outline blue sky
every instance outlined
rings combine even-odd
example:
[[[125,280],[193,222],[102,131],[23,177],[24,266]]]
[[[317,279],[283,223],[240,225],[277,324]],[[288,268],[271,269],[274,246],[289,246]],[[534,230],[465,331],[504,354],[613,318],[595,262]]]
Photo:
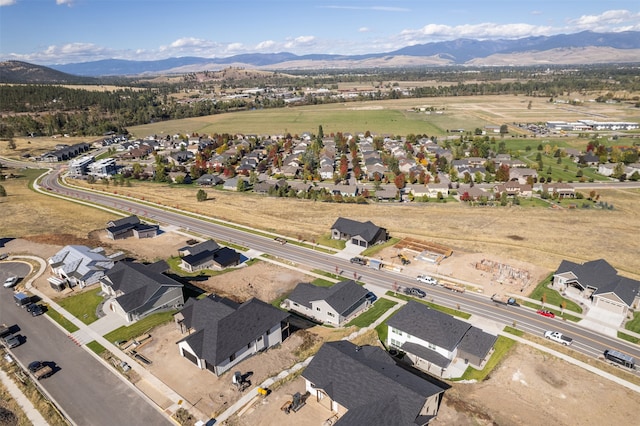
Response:
[[[392,51],[410,45],[461,38],[490,39],[573,33],[585,30],[602,32],[632,30],[640,31],[640,3],[636,0],[543,0],[533,1],[511,0],[382,0],[375,2],[360,0],[0,0],[0,60],[14,59],[43,65],[82,62],[111,58],[141,60],[151,60],[182,56],[225,57],[245,53],[289,52],[300,55],[318,53],[345,54],[360,54]]]

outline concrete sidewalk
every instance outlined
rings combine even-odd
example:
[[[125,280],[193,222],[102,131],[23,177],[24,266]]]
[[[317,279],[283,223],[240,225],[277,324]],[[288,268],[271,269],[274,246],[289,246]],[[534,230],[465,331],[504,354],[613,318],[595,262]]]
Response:
[[[42,415],[37,410],[31,402],[22,392],[9,376],[4,371],[0,369],[0,381],[8,390],[17,403],[22,409],[33,426],[47,426],[49,425]]]

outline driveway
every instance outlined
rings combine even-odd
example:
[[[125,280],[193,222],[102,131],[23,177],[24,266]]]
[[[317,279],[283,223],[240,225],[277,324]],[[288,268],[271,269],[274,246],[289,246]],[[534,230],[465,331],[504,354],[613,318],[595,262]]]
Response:
[[[609,336],[616,337],[617,335],[617,329],[621,327],[624,319],[624,315],[611,312],[607,310],[596,307],[591,307],[587,312],[584,319],[578,322],[580,325],[595,331],[600,332]]]

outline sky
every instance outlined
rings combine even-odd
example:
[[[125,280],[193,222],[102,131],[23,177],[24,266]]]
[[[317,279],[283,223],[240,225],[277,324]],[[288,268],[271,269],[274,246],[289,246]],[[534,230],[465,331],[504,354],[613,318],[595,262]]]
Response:
[[[640,2],[635,0],[382,0],[373,2],[366,0],[0,0],[0,60],[19,60],[41,65],[63,64],[108,59],[152,60],[189,56],[219,58],[248,53],[340,54],[347,55],[388,52],[412,45],[463,38],[482,39],[510,39],[534,36],[574,33],[586,30],[601,32],[640,31]]]

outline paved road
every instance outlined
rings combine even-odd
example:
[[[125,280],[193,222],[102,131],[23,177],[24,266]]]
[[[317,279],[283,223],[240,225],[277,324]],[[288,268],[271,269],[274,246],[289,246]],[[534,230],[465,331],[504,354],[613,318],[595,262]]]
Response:
[[[208,237],[244,246],[313,268],[331,272],[339,271],[346,280],[355,278],[368,284],[377,286],[388,290],[398,286],[405,287],[410,286],[421,287],[427,291],[429,299],[441,305],[460,309],[469,313],[490,319],[500,324],[509,325],[516,323],[519,328],[537,335],[542,335],[544,331],[550,329],[560,331],[574,338],[573,348],[587,355],[595,357],[601,356],[605,348],[614,348],[640,359],[640,347],[584,328],[569,321],[545,318],[526,308],[508,308],[491,302],[488,297],[469,292],[458,294],[442,288],[418,284],[414,277],[388,271],[378,270],[351,264],[348,260],[317,250],[292,244],[281,244],[269,236],[264,236],[221,225],[199,218],[165,210],[133,200],[116,198],[107,194],[96,193],[63,187],[57,183],[56,174],[52,173],[43,182],[43,186],[50,188],[49,192],[61,194],[146,217],[164,224],[177,226]]]
[[[60,368],[51,377],[42,380],[41,384],[76,425],[110,426],[115,425],[171,425],[168,420],[128,385],[82,348],[78,346],[44,316],[34,318],[25,310],[20,308],[13,303],[12,290],[0,288],[0,322],[13,327],[27,339],[22,345],[12,349],[13,356],[25,365],[35,360],[54,362]],[[12,268],[11,262],[1,262],[0,270]]]

